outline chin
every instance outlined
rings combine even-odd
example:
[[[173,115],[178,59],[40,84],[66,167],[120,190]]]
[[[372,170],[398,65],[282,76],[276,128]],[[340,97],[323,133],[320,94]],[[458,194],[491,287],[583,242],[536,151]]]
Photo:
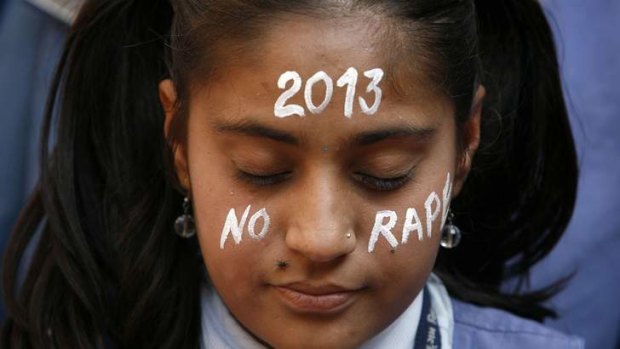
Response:
[[[317,333],[318,334],[309,335],[307,339],[303,339],[298,337],[282,338],[278,338],[278,341],[269,344],[273,347],[280,349],[352,349],[361,347],[362,342],[353,338],[326,338],[322,335]]]
[[[333,325],[322,328],[303,328],[285,327],[277,330],[273,337],[266,340],[269,345],[275,348],[282,349],[339,349],[349,349],[359,348],[367,339],[354,330],[348,330],[340,328],[336,325],[332,324]]]

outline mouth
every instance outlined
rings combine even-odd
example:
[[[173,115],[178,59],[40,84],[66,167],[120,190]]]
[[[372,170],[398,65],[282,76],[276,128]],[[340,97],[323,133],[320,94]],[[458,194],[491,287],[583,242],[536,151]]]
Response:
[[[331,285],[313,285],[302,283],[293,283],[277,286],[273,286],[280,299],[287,307],[295,312],[300,313],[320,315],[330,315],[338,313],[342,311],[352,304],[363,288],[354,289]]]

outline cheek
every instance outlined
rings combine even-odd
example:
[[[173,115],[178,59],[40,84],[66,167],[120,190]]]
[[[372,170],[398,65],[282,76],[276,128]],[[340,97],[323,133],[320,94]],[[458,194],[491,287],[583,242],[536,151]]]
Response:
[[[224,250],[220,248],[221,236],[229,214],[233,213],[239,221],[247,210],[246,221],[261,208],[253,195],[240,190],[232,172],[227,169],[228,161],[220,152],[214,151],[215,147],[209,145],[208,141],[192,141],[190,136],[189,159],[189,168],[193,211],[202,255],[212,279],[222,280],[224,284],[235,280],[229,280],[245,272],[249,268],[240,268],[239,265],[254,265],[258,254],[247,251],[258,247],[256,242],[250,240],[247,234],[247,229],[243,229],[242,242],[237,245],[231,235],[226,242]],[[262,221],[256,225],[261,226]]]
[[[267,201],[236,184],[234,180],[210,177],[205,174],[195,177],[192,188],[195,217],[202,250],[209,264],[216,264],[227,272],[235,268],[238,264],[255,263],[275,241],[284,240],[283,232],[287,231],[287,223],[293,214],[284,208],[292,205],[283,204],[274,197]],[[353,213],[355,225],[353,229],[359,242],[358,249],[364,250],[371,256],[383,251],[414,256],[415,258],[434,259],[443,224],[449,207],[451,191],[451,173],[440,184],[434,183],[428,187],[441,188],[433,190],[418,186],[404,192],[389,200],[378,200],[371,205],[365,199],[349,205]],[[419,259],[409,261],[405,258],[404,262],[418,262]]]
[[[409,245],[430,242],[437,242],[441,234],[442,225],[446,218],[451,199],[452,185],[452,175],[449,171],[444,178],[433,176],[428,179],[422,174],[414,179],[412,184],[407,188],[387,199],[375,202],[372,207],[377,210],[373,213],[368,212],[364,225],[371,226],[369,240],[369,251],[386,246],[394,250],[403,249]],[[372,221],[367,219],[372,217]]]
[[[404,192],[392,201],[390,206],[395,214],[391,216],[396,218],[393,227],[379,232],[374,250],[370,255],[375,259],[375,263],[381,272],[377,274],[382,276],[382,282],[401,284],[402,288],[394,288],[393,291],[406,293],[419,289],[432,270],[438,251],[441,232],[450,202],[452,179],[452,174],[448,173],[444,177],[434,176],[430,179],[419,178],[421,182],[429,185],[413,186],[411,190]],[[373,228],[377,226],[378,216],[373,216],[372,221],[365,223],[371,230],[368,240],[372,240]],[[390,244],[390,235],[396,240],[397,246]],[[387,225],[390,219],[384,218],[383,223]]]
[[[259,240],[251,238],[248,232],[248,227],[251,217],[259,210],[258,206],[248,205],[252,200],[235,195],[221,200],[206,199],[200,203],[196,209],[196,223],[201,252],[211,280],[221,294],[225,295],[229,303],[245,302],[252,297],[255,286],[264,283],[265,273],[271,270],[264,256],[277,254],[273,247],[272,240],[273,230],[270,226],[264,238]],[[260,233],[264,224],[264,219],[257,219],[255,226],[255,235]],[[233,231],[238,232],[239,244],[235,239]],[[226,219],[234,215],[236,219]],[[226,238],[223,242],[222,249],[222,236]],[[229,233],[223,235],[223,230]]]

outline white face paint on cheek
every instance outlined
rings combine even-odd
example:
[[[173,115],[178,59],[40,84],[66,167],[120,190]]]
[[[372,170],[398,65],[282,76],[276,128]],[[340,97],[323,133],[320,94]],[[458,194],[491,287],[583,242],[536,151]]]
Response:
[[[445,185],[442,194],[442,201],[436,192],[431,192],[425,201],[426,230],[428,239],[432,237],[432,225],[442,213],[442,227],[445,222],[450,201],[452,188],[451,174],[448,173]],[[374,225],[370,235],[368,246],[368,252],[373,252],[380,236],[383,236],[388,242],[392,249],[396,248],[399,244],[391,231],[395,226],[398,220],[396,212],[392,211],[379,211],[376,215]],[[423,225],[415,208],[408,208],[403,226],[401,243],[406,244],[412,231],[417,231],[418,239],[422,242],[424,235],[424,230]],[[385,218],[389,218],[388,223],[383,223]]]
[[[442,208],[442,229],[445,222],[447,218],[448,212],[448,210],[450,205],[452,189],[453,184],[451,180],[451,174],[448,172],[445,185],[442,194],[443,203]]]
[[[379,211],[376,215],[374,226],[371,233],[368,246],[368,252],[373,252],[377,241],[380,235],[384,236],[392,248],[398,247],[398,242],[390,230],[396,225],[397,220],[397,216],[396,212],[392,211]],[[388,222],[385,225],[383,222],[385,218],[389,218]]]
[[[403,229],[402,240],[402,244],[407,244],[410,233],[415,230],[418,234],[418,238],[421,242],[423,239],[423,227],[417,212],[415,208],[408,208],[406,212],[406,217]]]
[[[432,235],[432,225],[439,215],[441,206],[441,203],[438,195],[433,191],[428,197],[425,202],[426,221],[427,229],[427,236],[429,239]],[[433,209],[433,202],[436,205]]]
[[[242,236],[247,219],[251,209],[251,205],[248,205],[245,210],[240,220],[237,219],[236,210],[233,208],[229,210],[224,226],[221,233],[220,244],[220,248],[223,249],[226,241],[231,234],[236,245],[242,241]],[[264,208],[253,214],[250,219],[247,230],[250,237],[255,240],[261,240],[266,236],[269,230],[270,222],[270,217],[266,209]],[[256,224],[259,218],[263,218],[263,225],[259,234],[256,233]]]
[[[268,232],[270,223],[270,217],[265,208],[263,208],[252,216],[249,223],[248,229],[248,233],[252,239],[259,240],[264,238]],[[263,218],[263,225],[260,233],[258,234],[255,233],[255,228],[256,222],[259,218]]]

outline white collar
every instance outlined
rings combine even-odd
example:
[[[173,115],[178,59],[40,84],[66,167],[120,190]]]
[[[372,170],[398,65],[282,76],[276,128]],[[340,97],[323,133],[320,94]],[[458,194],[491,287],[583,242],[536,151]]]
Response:
[[[421,290],[418,295],[405,311],[390,325],[377,335],[362,345],[361,349],[380,349],[384,348],[401,349],[411,349],[413,348],[419,322],[421,317],[423,297],[423,293]]]
[[[203,285],[201,293],[202,321],[202,337],[201,348],[235,349],[239,348],[250,349],[267,349],[260,343],[245,330],[234,318],[230,313],[215,290],[211,286]],[[382,348],[405,349],[412,349],[422,309],[423,292],[420,292],[406,310],[387,328],[364,344],[360,349],[378,349]],[[452,307],[446,290],[439,278],[432,274],[427,283],[432,304],[437,316],[442,342],[442,349],[452,349],[453,324]]]
[[[220,349],[265,349],[265,347],[254,338],[244,329],[239,324],[230,313],[213,287],[203,283],[201,294],[202,324],[202,334],[201,349],[208,349],[216,348]]]

